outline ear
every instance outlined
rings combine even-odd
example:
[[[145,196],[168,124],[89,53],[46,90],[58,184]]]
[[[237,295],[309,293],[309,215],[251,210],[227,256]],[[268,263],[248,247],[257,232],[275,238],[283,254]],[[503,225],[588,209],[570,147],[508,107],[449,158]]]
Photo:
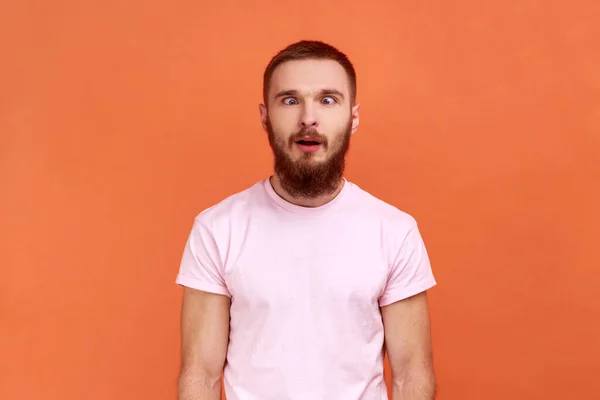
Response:
[[[352,107],[352,126],[351,133],[354,134],[358,128],[359,124],[359,112],[360,104],[357,104]]]
[[[263,104],[259,104],[259,109],[261,124],[264,130],[267,131],[267,117],[268,119],[267,107]]]

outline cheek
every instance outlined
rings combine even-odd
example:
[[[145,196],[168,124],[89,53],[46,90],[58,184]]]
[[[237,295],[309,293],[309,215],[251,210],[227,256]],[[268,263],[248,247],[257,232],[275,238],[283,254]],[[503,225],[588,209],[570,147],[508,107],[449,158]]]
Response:
[[[344,113],[345,114],[340,113],[340,115],[336,115],[329,118],[323,120],[321,124],[322,130],[328,134],[332,139],[340,137],[344,135],[351,123],[351,117]]]
[[[291,107],[287,108],[275,108],[269,112],[269,116],[273,128],[279,131],[292,132],[297,123],[299,116],[298,107]]]

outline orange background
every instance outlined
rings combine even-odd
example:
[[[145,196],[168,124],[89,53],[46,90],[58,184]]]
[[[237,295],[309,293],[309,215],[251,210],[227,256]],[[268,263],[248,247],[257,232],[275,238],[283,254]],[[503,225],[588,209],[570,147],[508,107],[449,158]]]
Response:
[[[362,122],[352,143],[347,178],[419,219],[439,284],[430,294],[434,347],[440,399],[592,399],[600,393],[599,271],[600,203],[600,7],[596,1],[547,1],[371,2],[239,2],[77,1],[13,1],[0,4],[0,227],[0,399],[174,399],[179,359],[179,310],[181,290],[174,282],[183,247],[194,217],[202,209],[266,176],[271,170],[271,153],[258,116],[263,70],[272,54],[291,42],[305,38],[326,40],[348,53],[357,68]]]

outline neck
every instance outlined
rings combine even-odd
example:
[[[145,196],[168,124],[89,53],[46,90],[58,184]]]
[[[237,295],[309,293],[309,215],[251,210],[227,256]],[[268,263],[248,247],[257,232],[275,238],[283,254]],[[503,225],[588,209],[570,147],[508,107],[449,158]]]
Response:
[[[344,180],[341,178],[336,186],[336,190],[332,193],[330,193],[320,196],[311,198],[291,196],[282,186],[279,177],[274,173],[270,178],[271,185],[276,193],[282,198],[292,204],[304,207],[317,207],[325,205],[334,199],[341,191],[344,185]]]

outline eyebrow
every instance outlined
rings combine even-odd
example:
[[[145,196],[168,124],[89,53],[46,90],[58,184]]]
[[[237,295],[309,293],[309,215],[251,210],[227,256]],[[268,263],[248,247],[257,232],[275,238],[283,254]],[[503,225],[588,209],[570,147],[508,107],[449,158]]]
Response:
[[[327,89],[323,89],[319,91],[320,96],[321,95],[334,95],[338,96],[343,99],[345,98],[344,94],[340,91],[336,89],[328,88]],[[289,96],[293,96],[298,95],[298,91],[296,90],[283,90],[275,94],[275,99],[282,97]]]

